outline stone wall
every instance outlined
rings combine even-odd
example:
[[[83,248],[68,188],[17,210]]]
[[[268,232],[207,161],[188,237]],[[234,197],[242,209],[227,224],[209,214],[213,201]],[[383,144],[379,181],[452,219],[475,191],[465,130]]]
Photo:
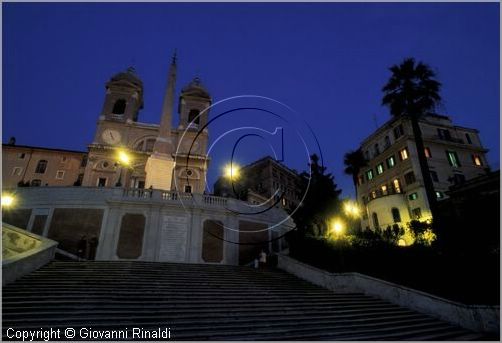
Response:
[[[30,209],[10,209],[8,210],[3,210],[2,213],[3,216],[2,221],[12,225],[19,228],[26,229],[28,225],[32,210]]]
[[[246,264],[255,259],[263,248],[267,252],[270,246],[270,226],[279,235],[294,227],[294,223],[282,209],[275,208],[263,213],[248,215],[249,205],[238,200],[199,194],[189,194],[156,190],[85,187],[30,187],[16,189],[16,212],[18,218],[24,218],[28,231],[41,233],[59,242],[61,249],[77,256],[84,235],[87,240],[87,250],[83,257],[92,259],[95,254],[97,260],[111,260],[132,259],[144,261],[204,263]],[[94,237],[97,245],[94,253],[91,241]]]
[[[78,256],[79,245],[82,239],[87,240],[86,244],[94,237],[99,238],[104,210],[98,209],[71,208],[55,208],[53,214],[48,233],[48,237],[59,242],[59,248]],[[85,247],[84,251],[89,250]]]
[[[254,261],[259,255],[262,250],[268,252],[270,231],[266,229],[269,227],[265,224],[249,221],[239,221],[239,264],[242,265],[248,264]]]
[[[136,259],[142,255],[142,250],[145,227],[145,216],[141,214],[131,214],[127,213],[122,218],[118,243],[117,250],[117,257],[125,259]]]
[[[206,262],[210,262],[217,263],[223,261],[223,254],[224,232],[223,223],[217,221],[209,220],[205,220],[203,227],[203,238],[202,255],[202,259]]]
[[[341,293],[361,292],[384,299],[398,305],[416,310],[474,331],[482,332],[499,333],[500,323],[499,306],[471,305],[466,305],[445,299],[420,291],[382,280],[358,273],[329,273],[298,261],[288,256],[279,254],[278,267],[305,280],[322,287]]]

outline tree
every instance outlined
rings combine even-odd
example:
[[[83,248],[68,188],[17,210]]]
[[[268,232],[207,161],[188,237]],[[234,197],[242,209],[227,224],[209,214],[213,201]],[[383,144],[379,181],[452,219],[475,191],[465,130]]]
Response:
[[[396,117],[405,116],[409,118],[411,123],[421,172],[427,197],[433,218],[436,216],[436,197],[426,157],[425,152],[422,134],[419,124],[420,118],[434,110],[439,104],[441,100],[439,93],[441,85],[435,78],[435,74],[429,66],[421,62],[415,63],[414,58],[407,58],[399,65],[395,65],[389,68],[392,74],[388,82],[382,89],[384,96],[382,100],[382,104],[390,108],[391,115]]]
[[[358,176],[360,172],[363,167],[367,166],[367,162],[365,158],[361,149],[356,149],[358,150],[347,152],[344,156],[344,162],[345,166],[344,173],[352,176],[357,198],[357,190]]]
[[[339,198],[341,190],[338,190],[331,173],[326,173],[326,168],[321,164],[317,155],[313,154],[310,158],[309,168],[311,173],[303,172],[300,175],[300,182],[297,186],[300,191],[300,196],[306,195],[304,199],[295,213],[294,212],[293,218],[299,230],[302,234],[309,233],[319,237],[326,229],[327,221],[339,208],[340,203]]]

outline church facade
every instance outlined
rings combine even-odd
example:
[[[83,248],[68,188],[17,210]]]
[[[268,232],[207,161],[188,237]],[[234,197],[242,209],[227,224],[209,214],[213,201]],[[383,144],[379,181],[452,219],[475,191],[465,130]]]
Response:
[[[207,127],[211,97],[198,77],[183,88],[177,100],[178,125],[173,128],[177,60],[173,58],[168,71],[167,84],[159,125],[139,122],[139,113],[143,106],[143,84],[132,68],[115,75],[107,82],[103,108],[99,116],[96,131],[87,153],[30,147],[30,155],[24,151],[28,148],[15,145],[15,140],[3,146],[4,176],[3,192],[15,197],[14,206],[3,210],[3,221],[34,233],[57,241],[62,252],[88,259],[107,260],[129,260],[200,263],[247,264],[253,261],[261,251],[280,251],[285,247],[284,234],[294,228],[294,222],[283,209],[258,207],[247,202],[210,195],[204,192],[209,159],[207,154],[209,134]]]
[[[84,173],[83,186],[111,187],[118,186],[129,188],[149,188],[190,193],[202,193],[205,187],[204,183],[209,161],[206,155],[208,140],[207,120],[209,115],[209,107],[212,101],[210,96],[198,77],[182,89],[178,104],[179,126],[172,127],[175,100],[176,58],[174,57],[169,68],[166,93],[164,98],[161,116],[159,125],[138,122],[139,113],[143,106],[143,84],[132,68],[113,76],[106,84],[106,94],[102,111],[99,117],[96,131],[93,142],[89,145],[88,162]],[[123,163],[117,154],[126,152],[131,161],[127,164]]]

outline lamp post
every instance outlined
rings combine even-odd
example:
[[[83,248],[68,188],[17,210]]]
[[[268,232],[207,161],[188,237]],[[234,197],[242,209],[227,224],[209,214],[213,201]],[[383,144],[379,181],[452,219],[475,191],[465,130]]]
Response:
[[[117,187],[121,187],[122,185],[122,180],[121,182],[122,176],[122,170],[124,166],[129,167],[130,167],[131,162],[131,158],[127,153],[127,152],[123,150],[119,150],[118,153],[117,158],[118,156],[118,160],[116,163],[120,168],[119,172],[119,176],[118,180],[115,185]]]
[[[2,194],[1,199],[1,207],[5,209],[9,209],[10,208],[14,205],[15,201],[15,197],[9,194]]]
[[[236,181],[240,176],[240,167],[236,164],[232,162],[231,162],[224,167],[224,173],[225,177],[231,181]]]

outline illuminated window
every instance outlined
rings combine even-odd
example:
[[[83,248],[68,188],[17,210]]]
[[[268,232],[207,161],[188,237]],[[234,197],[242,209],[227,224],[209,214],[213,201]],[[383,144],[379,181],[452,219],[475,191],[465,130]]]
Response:
[[[400,213],[398,208],[392,208],[391,212],[392,214],[394,223],[401,222],[401,220]]]
[[[384,171],[383,163],[381,163],[377,165],[376,170],[378,175],[382,174]]]
[[[413,193],[408,196],[409,200],[414,200],[418,199],[418,195],[417,193]]]
[[[405,181],[407,185],[413,184],[416,180],[413,171],[410,171],[404,175]]]
[[[388,169],[389,168],[391,168],[395,166],[395,158],[394,156],[390,156],[386,161]]]
[[[461,166],[457,153],[453,151],[446,151],[447,158],[450,165],[450,166],[455,167],[459,167]]]
[[[376,191],[372,191],[371,194],[371,198],[374,199],[376,198]]]
[[[408,150],[409,149],[405,148],[399,151],[399,155],[401,160],[405,160],[409,158]]]
[[[432,156],[429,148],[427,147],[425,148],[424,149],[425,155],[427,158],[431,158]]]
[[[383,195],[387,195],[387,187],[386,185],[382,185],[381,187],[382,193]]]
[[[401,193],[401,189],[399,180],[398,179],[394,179],[393,182],[394,189],[396,193]]]
[[[37,165],[35,172],[36,173],[40,174],[44,174],[46,170],[48,161],[44,160],[40,160]]]
[[[481,159],[479,155],[472,155],[473,161],[476,166],[482,166],[483,164]]]
[[[373,174],[373,170],[371,169],[366,172],[366,177],[368,181],[372,180],[374,176]]]
[[[440,199],[442,199],[444,197],[442,192],[436,191],[435,193],[437,198]]]
[[[285,207],[287,203],[285,198],[282,198],[282,206]]]

